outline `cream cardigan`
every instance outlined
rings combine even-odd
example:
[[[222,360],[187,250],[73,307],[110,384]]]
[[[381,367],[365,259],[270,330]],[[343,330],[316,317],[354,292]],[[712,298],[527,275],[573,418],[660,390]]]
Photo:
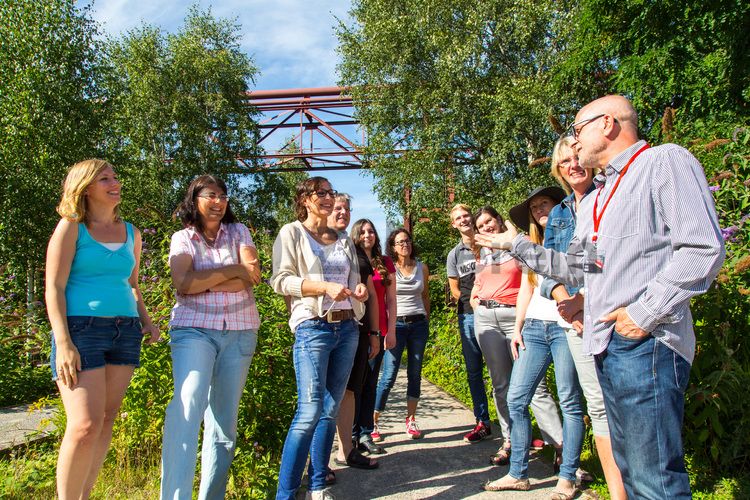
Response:
[[[313,252],[305,232],[306,230],[299,220],[282,226],[274,244],[272,261],[273,265],[273,273],[271,279],[271,285],[276,293],[292,298],[290,306],[292,315],[297,308],[304,308],[310,311],[312,316],[322,316],[325,312],[322,307],[324,295],[303,297],[301,288],[303,280],[320,281],[325,281],[320,260]],[[339,237],[345,237],[344,248],[350,262],[350,269],[348,281],[349,288],[353,291],[360,282],[358,263],[355,247],[350,238],[340,234]],[[352,299],[352,308],[357,321],[363,316],[365,311],[365,304]],[[296,325],[292,325],[290,320],[290,328],[295,331]]]

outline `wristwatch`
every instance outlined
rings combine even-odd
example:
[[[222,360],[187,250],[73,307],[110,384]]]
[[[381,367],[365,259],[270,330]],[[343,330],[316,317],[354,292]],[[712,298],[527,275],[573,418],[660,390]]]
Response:
[[[369,336],[380,336],[380,332],[375,330],[371,330],[369,333]]]

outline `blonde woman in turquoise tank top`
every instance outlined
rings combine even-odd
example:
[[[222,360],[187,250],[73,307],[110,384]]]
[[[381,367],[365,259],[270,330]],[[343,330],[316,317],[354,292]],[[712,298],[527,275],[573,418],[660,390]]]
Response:
[[[77,163],[69,171],[64,182],[62,199],[56,211],[62,216],[49,242],[46,261],[46,306],[52,330],[51,368],[65,408],[67,423],[57,462],[57,493],[61,500],[88,498],[108,450],[114,421],[135,368],[139,365],[140,345],[144,334],[150,343],[159,339],[159,332],[144,306],[138,285],[141,238],[140,231],[119,218],[118,208],[121,198],[121,185],[111,164],[94,159]]]

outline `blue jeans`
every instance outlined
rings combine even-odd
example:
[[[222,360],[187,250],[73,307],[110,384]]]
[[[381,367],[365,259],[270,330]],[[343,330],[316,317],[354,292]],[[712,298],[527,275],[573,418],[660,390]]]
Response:
[[[68,330],[71,340],[79,352],[82,371],[100,368],[106,365],[127,365],[138,367],[143,336],[141,332],[141,324],[138,317],[122,317],[68,316],[67,321]],[[51,349],[50,366],[52,374],[52,380],[57,380],[58,376],[56,368],[56,341],[51,333]]]
[[[514,478],[523,479],[528,478],[528,464],[529,452],[532,436],[529,406],[537,386],[544,377],[550,364],[554,361],[554,366],[559,402],[563,417],[563,453],[559,476],[575,483],[584,434],[583,412],[580,399],[580,390],[574,361],[569,349],[566,333],[556,322],[533,319],[526,319],[522,332],[525,349],[519,349],[519,357],[513,366],[508,395],[508,403],[511,422],[511,458],[509,474]]]
[[[390,391],[394,386],[404,349],[407,348],[407,399],[419,399],[421,392],[421,375],[424,353],[429,334],[429,321],[424,319],[414,322],[408,323],[401,321],[396,322],[396,346],[386,352],[384,356],[382,373],[378,384],[375,403],[375,411],[382,412],[385,407]]]
[[[489,426],[490,420],[487,395],[483,375],[483,359],[482,352],[475,336],[474,323],[474,314],[458,314],[458,321],[459,329],[461,336],[462,351],[466,368],[468,384],[472,400],[474,414],[476,422],[482,422]]]
[[[689,379],[690,365],[685,359],[651,336],[638,340],[628,339],[614,332],[606,351],[596,356],[597,373],[604,397],[614,457],[621,472],[628,498],[669,499],[691,498],[689,479],[685,466],[681,432],[684,412],[684,395]]]
[[[353,319],[332,324],[316,318],[302,322],[296,329],[293,353],[297,387],[297,410],[291,424],[283,447],[276,499],[293,500],[301,482],[303,470],[309,453],[310,461],[308,473],[310,492],[325,489],[325,479],[335,431],[336,419],[352,367],[359,339],[357,324]]]
[[[200,423],[204,421],[204,434],[201,461],[201,479],[198,499],[224,499],[229,470],[236,447],[238,407],[257,342],[257,333],[252,330],[217,330],[175,326],[170,332],[174,385],[174,394],[166,410],[162,454],[161,499],[191,499],[197,452]]]

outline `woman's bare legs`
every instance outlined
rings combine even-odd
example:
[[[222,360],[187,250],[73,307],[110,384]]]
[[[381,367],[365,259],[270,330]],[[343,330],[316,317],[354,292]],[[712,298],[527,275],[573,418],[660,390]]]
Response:
[[[78,377],[78,385],[72,389],[58,383],[66,414],[67,421],[65,433],[60,449],[57,466],[57,483],[58,495],[61,500],[73,500],[88,499],[109,447],[111,439],[113,423],[118,411],[134,370],[134,366],[123,366],[109,365],[101,368],[79,372]]]
[[[624,487],[620,471],[614,459],[610,440],[609,436],[594,436],[597,451],[605,477],[609,491],[611,500],[626,500],[627,496]]]
[[[352,429],[354,417],[355,405],[355,399],[353,391],[346,390],[340,407],[338,416],[336,421],[338,442],[337,459],[342,462],[346,460],[353,447],[352,440]]]

